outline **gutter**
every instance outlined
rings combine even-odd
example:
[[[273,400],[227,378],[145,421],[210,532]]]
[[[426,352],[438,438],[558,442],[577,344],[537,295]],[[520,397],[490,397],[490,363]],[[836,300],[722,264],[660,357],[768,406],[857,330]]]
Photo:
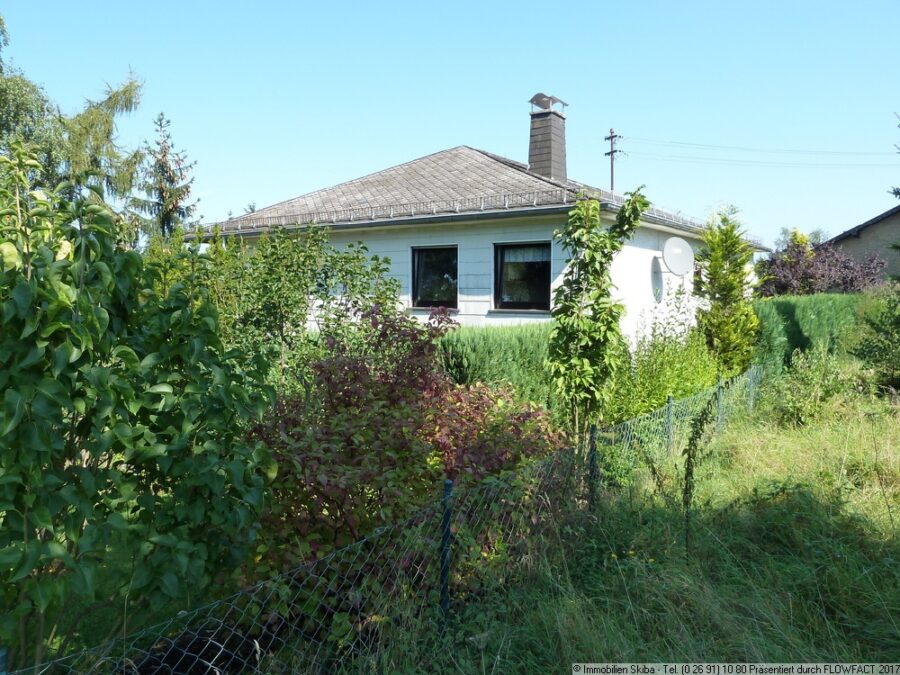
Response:
[[[290,230],[302,230],[310,227],[323,226],[333,231],[362,230],[378,228],[405,227],[438,223],[460,223],[485,220],[528,218],[566,214],[571,210],[574,202],[553,205],[511,209],[500,209],[454,213],[443,213],[398,217],[387,219],[370,219],[357,221],[300,223],[280,226]],[[652,213],[644,213],[641,218],[641,222],[659,231],[677,234],[691,234],[698,237],[704,228],[672,220]],[[222,231],[221,236],[228,237],[254,238],[267,232],[278,225],[260,225],[255,227],[250,226]],[[610,213],[618,213],[619,206],[609,201],[599,200],[603,211]],[[208,225],[206,230],[199,236],[202,241],[208,240],[212,235],[212,228]],[[766,252],[771,250],[755,242],[747,241],[755,250]],[[185,240],[194,240],[195,234],[185,235]]]

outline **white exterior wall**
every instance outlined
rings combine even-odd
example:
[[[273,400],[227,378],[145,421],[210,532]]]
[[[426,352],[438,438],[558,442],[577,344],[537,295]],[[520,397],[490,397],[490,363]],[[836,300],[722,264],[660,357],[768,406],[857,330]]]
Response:
[[[644,226],[639,228],[632,239],[614,259],[611,271],[613,281],[617,289],[616,298],[624,304],[626,310],[621,323],[623,333],[633,340],[643,333],[658,315],[672,309],[672,296],[679,287],[690,296],[693,288],[693,276],[690,272],[682,278],[670,273],[662,259],[662,251],[666,240],[673,236],[679,236],[690,244],[696,255],[701,245],[700,240],[691,238],[683,234],[673,234]],[[692,299],[683,306],[693,308],[697,305]],[[685,318],[686,322],[693,323],[693,316]]]
[[[458,313],[453,317],[463,325],[506,325],[549,320],[550,312],[531,310],[498,310],[493,307],[494,288],[494,244],[536,242],[551,242],[551,293],[561,282],[567,258],[564,251],[553,238],[553,232],[564,224],[565,215],[512,220],[498,219],[452,224],[378,227],[333,230],[330,234],[330,242],[337,247],[362,241],[371,253],[391,258],[391,275],[400,281],[402,302],[411,313],[424,319],[431,310],[411,308],[412,248],[433,246],[456,246],[458,250]],[[643,225],[613,262],[612,277],[617,289],[617,297],[627,308],[622,323],[623,332],[633,340],[665,304],[665,297],[677,284],[691,291],[692,276],[680,279],[667,271],[661,257],[662,246],[669,237],[677,235],[688,240],[696,252],[699,240],[689,239],[684,233],[664,232]],[[657,302],[654,286],[653,263],[658,257],[659,263],[656,287],[661,276],[665,288],[663,302]]]

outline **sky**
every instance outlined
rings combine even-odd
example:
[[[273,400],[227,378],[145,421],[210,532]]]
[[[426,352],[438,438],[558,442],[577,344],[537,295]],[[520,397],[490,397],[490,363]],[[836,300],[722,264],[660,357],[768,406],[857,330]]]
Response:
[[[900,183],[899,74],[900,0],[661,1],[625,2],[498,1],[332,2],[157,0],[150,2],[1,0],[0,9],[11,37],[3,58],[41,86],[69,114],[133,73],[143,84],[142,106],[119,124],[119,142],[135,146],[153,136],[153,120],[161,110],[171,121],[174,144],[196,162],[194,191],[204,223],[242,213],[250,202],[262,207],[463,143],[527,163],[530,97],[540,91],[566,100],[568,177],[609,188],[608,130],[621,134],[615,172],[617,192],[643,185],[653,205],[704,221],[725,205],[735,205],[748,232],[771,245],[783,227],[839,233],[899,204],[887,191]]]

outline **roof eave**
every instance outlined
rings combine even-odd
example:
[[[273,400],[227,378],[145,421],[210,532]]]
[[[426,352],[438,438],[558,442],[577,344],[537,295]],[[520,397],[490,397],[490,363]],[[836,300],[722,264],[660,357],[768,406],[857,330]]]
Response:
[[[223,236],[256,237],[276,227],[300,230],[313,226],[326,227],[334,231],[422,225],[438,222],[447,222],[456,223],[509,218],[538,217],[544,215],[566,214],[571,210],[573,202],[562,203],[562,204],[456,213],[444,213],[365,220],[294,223],[285,222],[277,224],[252,225],[220,232]],[[703,229],[698,225],[691,225],[646,212],[641,219],[645,225],[654,225],[658,229],[699,236]],[[601,207],[605,212],[617,213],[619,206],[607,202],[601,202]],[[208,228],[201,237],[206,239],[212,236],[212,228]],[[750,243],[759,250],[767,250],[752,242]]]
[[[852,236],[859,237],[862,230],[894,215],[900,213],[900,206],[896,206],[854,227],[847,230],[824,242],[824,244],[834,244]]]

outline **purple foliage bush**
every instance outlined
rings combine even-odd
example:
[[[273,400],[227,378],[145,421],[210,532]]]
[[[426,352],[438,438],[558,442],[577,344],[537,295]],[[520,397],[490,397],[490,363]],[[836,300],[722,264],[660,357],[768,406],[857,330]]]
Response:
[[[758,289],[758,294],[765,297],[789,294],[794,295],[804,295],[828,292],[859,292],[879,283],[886,263],[883,259],[874,254],[864,261],[860,261],[829,244],[825,244],[812,248],[802,243],[791,242],[783,249],[775,251],[769,258],[757,264],[757,273],[761,280]]]

